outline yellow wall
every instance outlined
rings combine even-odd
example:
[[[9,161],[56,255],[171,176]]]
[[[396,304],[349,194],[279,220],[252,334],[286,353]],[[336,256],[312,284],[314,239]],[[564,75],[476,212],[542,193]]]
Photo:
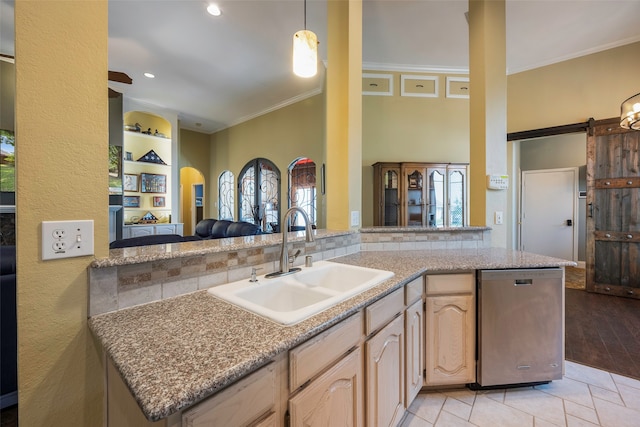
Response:
[[[400,75],[409,73],[392,73],[394,86],[393,96],[362,96],[363,109],[362,198],[362,226],[373,226],[373,163],[380,162],[419,161],[424,162],[469,162],[469,100],[461,98],[445,98],[446,75],[435,73],[420,73],[420,75],[439,76],[439,98],[429,98],[400,96]]]
[[[108,184],[105,170],[108,160],[107,22],[108,14],[107,1],[15,1],[16,69],[17,251],[18,356],[19,420],[21,426],[99,426],[102,422],[103,390],[101,352],[87,327],[88,267],[93,257],[41,261],[41,222],[47,220],[94,219],[95,255],[102,258],[108,255]]]
[[[182,129],[178,132],[180,136],[179,153],[180,183],[183,194],[183,199],[181,219],[184,224],[184,231],[185,235],[190,234],[191,227],[195,227],[195,224],[191,224],[191,217],[187,205],[191,206],[191,184],[200,183],[202,179],[199,175],[194,175],[193,170],[185,171],[183,177],[183,168],[192,168],[198,171],[204,178],[204,194],[205,198],[204,211],[204,218],[208,218],[217,217],[217,209],[215,204],[217,200],[211,192],[211,187],[217,187],[217,177],[210,176],[211,151],[210,135],[183,129]]]
[[[237,184],[239,173],[248,161],[258,157],[270,160],[279,168],[281,175],[281,189],[283,200],[282,215],[286,209],[284,202],[288,183],[287,176],[289,164],[299,157],[311,158],[320,169],[324,155],[324,99],[322,95],[317,95],[294,104],[216,133],[211,136],[212,150],[212,165],[209,176],[211,181],[208,194],[212,195],[211,200],[218,201],[217,186],[217,179],[224,170],[230,170],[234,175]],[[324,219],[321,215],[323,199],[318,191],[318,228],[324,228]],[[233,215],[237,215],[237,201]],[[217,217],[217,210],[212,212],[213,217]]]
[[[583,122],[589,118],[602,119],[619,116],[621,102],[634,94],[640,92],[640,84],[636,78],[640,69],[640,42],[520,73],[508,76],[507,111],[508,120],[507,124],[508,132],[513,132],[574,123]]]
[[[193,185],[198,184],[205,184],[204,175],[196,169],[191,167],[180,168],[180,181],[182,197],[181,198],[181,215],[184,235],[193,235],[195,230],[195,224],[192,220],[195,209],[195,202],[193,198]],[[206,195],[207,187],[208,186],[204,185],[204,191]],[[205,196],[205,205],[209,204]],[[204,218],[208,218],[205,210]]]

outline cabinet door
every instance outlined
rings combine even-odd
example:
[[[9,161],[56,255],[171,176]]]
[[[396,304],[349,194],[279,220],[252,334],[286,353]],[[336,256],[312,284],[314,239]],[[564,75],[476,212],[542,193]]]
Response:
[[[472,295],[453,295],[449,296],[426,297],[426,385],[465,384],[475,381],[475,316],[474,299]]]
[[[165,234],[177,234],[175,225],[171,224],[164,224],[162,225],[155,225],[155,234],[160,234],[158,235]]]
[[[403,214],[403,223],[400,225],[411,226],[425,226],[426,214],[426,198],[424,185],[426,184],[425,169],[422,167],[412,167],[410,165],[403,169],[403,183],[404,193],[402,202]]]
[[[462,227],[467,225],[466,199],[467,195],[466,170],[466,166],[459,166],[453,167],[449,166],[447,169],[447,221],[446,225],[452,227]]]
[[[424,320],[423,301],[420,299],[406,309],[405,316],[405,336],[406,346],[405,350],[406,358],[406,399],[405,403],[407,408],[419,392],[423,385],[424,359]]]
[[[402,418],[406,407],[404,402],[405,388],[404,351],[404,316],[402,313],[365,343],[366,349],[365,357],[366,361],[366,425],[371,427],[380,426],[396,426]]]
[[[316,426],[321,427],[338,425],[348,427],[363,426],[362,369],[361,352],[359,346],[326,372],[312,382],[299,393],[289,400],[290,426]]]
[[[130,227],[126,227],[124,228],[129,228],[129,231],[130,237],[134,237],[149,236],[154,234],[154,226],[134,226]]]
[[[375,163],[374,168],[374,225],[379,226],[400,226],[400,168],[398,164],[388,163]]]
[[[446,174],[446,167],[429,167],[427,170],[427,187],[426,191],[427,197],[427,214],[427,226],[434,227],[442,227],[446,225],[446,221],[445,212],[447,204],[446,201],[446,188],[445,184]]]

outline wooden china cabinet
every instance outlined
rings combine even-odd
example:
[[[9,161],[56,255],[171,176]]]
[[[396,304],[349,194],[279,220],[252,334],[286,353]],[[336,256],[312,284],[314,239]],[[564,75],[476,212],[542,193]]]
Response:
[[[467,225],[467,165],[447,163],[415,163],[411,162],[391,163],[379,162],[374,165],[374,226],[459,227]]]

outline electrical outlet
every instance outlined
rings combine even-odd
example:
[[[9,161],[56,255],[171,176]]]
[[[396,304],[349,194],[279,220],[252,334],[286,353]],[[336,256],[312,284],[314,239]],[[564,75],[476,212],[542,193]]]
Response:
[[[496,211],[495,214],[494,223],[497,225],[502,225],[503,223],[503,212],[501,211]]]
[[[61,240],[59,239],[64,239],[66,236],[65,230],[63,229],[54,229],[52,234],[54,239]]]
[[[67,249],[66,243],[61,241],[57,241],[53,243],[52,247],[54,251],[54,252],[58,253]]]
[[[76,221],[42,221],[42,259],[46,260],[90,255],[94,254],[94,240],[93,231],[94,225],[93,220],[80,220]]]

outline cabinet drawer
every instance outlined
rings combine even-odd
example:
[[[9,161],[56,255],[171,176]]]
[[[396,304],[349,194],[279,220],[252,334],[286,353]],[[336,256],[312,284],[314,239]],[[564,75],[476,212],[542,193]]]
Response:
[[[454,274],[432,275],[426,275],[426,295],[461,294],[475,293],[475,275],[472,273],[468,273],[464,274]]]
[[[400,288],[382,299],[365,308],[365,333],[367,336],[386,324],[394,317],[404,309],[404,288]]]
[[[344,354],[359,342],[362,337],[363,313],[359,312],[354,315],[293,349],[289,353],[289,385],[292,392],[339,359]]]
[[[183,413],[181,424],[185,427],[211,426],[234,426],[247,425],[272,411],[275,406],[276,386],[275,364],[272,363],[232,385],[210,398],[200,403]]]
[[[416,279],[415,279],[409,283],[405,286],[405,304],[407,307],[422,297],[423,291],[423,284],[424,280],[422,276]]]

